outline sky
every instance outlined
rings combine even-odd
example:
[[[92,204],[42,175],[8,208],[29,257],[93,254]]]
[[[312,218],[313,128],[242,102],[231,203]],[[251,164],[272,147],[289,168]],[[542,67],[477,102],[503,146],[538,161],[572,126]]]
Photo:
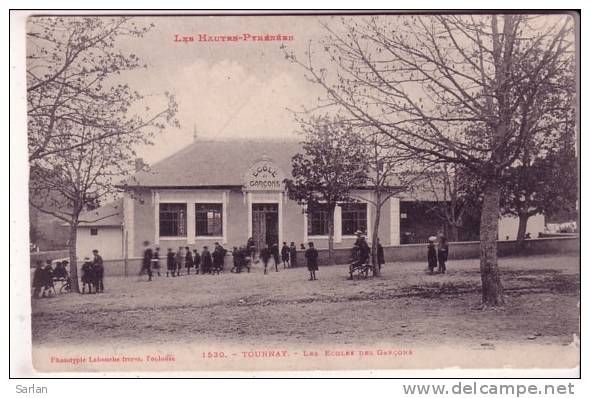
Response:
[[[193,142],[193,132],[196,125],[198,139],[213,139],[230,140],[238,138],[262,139],[266,138],[297,139],[298,125],[291,110],[301,110],[303,105],[312,106],[323,93],[319,88],[306,80],[302,69],[286,60],[281,44],[303,56],[310,42],[317,44],[325,34],[316,16],[297,17],[279,16],[217,17],[207,16],[171,17],[138,17],[145,24],[154,23],[155,27],[141,39],[130,39],[119,43],[121,50],[135,54],[148,65],[147,69],[130,72],[123,78],[133,87],[146,96],[146,101],[153,110],[162,106],[161,99],[165,91],[173,92],[179,105],[177,116],[181,128],[167,127],[163,133],[154,139],[154,146],[138,148],[138,155],[151,164],[179,150]],[[245,33],[254,35],[277,34],[293,36],[293,41],[255,42],[201,42],[197,40],[199,34],[218,35],[241,35]],[[195,42],[174,42],[177,34],[181,36],[195,36]]]

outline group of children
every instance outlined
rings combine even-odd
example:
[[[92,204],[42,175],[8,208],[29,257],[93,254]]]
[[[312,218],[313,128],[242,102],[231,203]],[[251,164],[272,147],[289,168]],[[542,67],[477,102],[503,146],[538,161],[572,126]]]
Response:
[[[82,270],[82,275],[81,279],[82,283],[82,294],[86,293],[86,290],[89,294],[96,293],[102,293],[104,290],[104,271],[103,260],[99,253],[95,248],[93,251],[93,258],[91,261],[89,257],[85,257],[81,270]]]
[[[210,252],[208,246],[204,246],[200,254],[197,249],[192,250],[188,247],[179,247],[176,252],[169,247],[166,256],[166,277],[172,277],[181,276],[186,269],[186,275],[190,275],[193,268],[195,269],[195,275],[202,274],[219,274],[223,271],[224,265],[224,260],[227,250],[216,241],[213,252]],[[144,245],[145,247],[142,268],[140,275],[144,274],[148,274],[148,281],[151,281],[154,272],[161,276],[160,254],[158,246],[153,251],[149,246],[149,242],[145,240]]]
[[[438,267],[438,272],[442,274],[446,274],[446,263],[448,259],[449,250],[447,238],[441,234],[437,237],[433,236],[429,237],[428,242],[427,250],[428,264],[428,271],[431,276],[434,272],[434,269]]]
[[[54,283],[57,280],[67,281],[69,277],[67,270],[68,261],[57,261],[54,269],[52,266],[52,260],[48,259],[44,265],[42,261],[37,261],[35,270],[33,276],[33,298],[42,298],[49,297],[52,293],[55,294]]]
[[[166,277],[179,277],[184,273],[189,276],[194,267],[194,275],[203,274],[219,274],[223,272],[227,250],[216,241],[212,253],[206,245],[200,253],[196,248],[192,250],[188,247],[179,247],[177,251],[168,248],[166,256]],[[267,245],[258,252],[253,239],[249,238],[245,246],[234,246],[232,252],[233,266],[229,272],[240,273],[245,270],[249,273],[253,262],[257,261],[256,254],[264,267],[264,274],[268,274],[268,267],[271,257],[274,261],[275,269],[277,273],[282,262],[284,269],[297,266],[297,248],[294,242],[289,245],[284,241],[280,251],[277,244]],[[154,273],[161,277],[160,252],[158,247],[152,250],[149,241],[144,241],[144,254],[140,276],[148,274],[148,281],[151,281]],[[317,271],[317,252],[311,241],[307,250],[303,244],[300,245],[300,250],[304,251],[310,273],[310,280],[316,280],[315,271]]]
[[[297,249],[294,242],[291,242],[289,247],[286,242],[283,242],[280,252],[277,244],[267,245],[261,249],[259,255],[264,267],[264,274],[267,274],[268,265],[271,258],[274,260],[275,272],[278,272],[278,267],[281,262],[284,269],[298,266],[297,265]],[[306,250],[303,244],[300,245],[301,250]],[[251,237],[247,246],[251,243]]]

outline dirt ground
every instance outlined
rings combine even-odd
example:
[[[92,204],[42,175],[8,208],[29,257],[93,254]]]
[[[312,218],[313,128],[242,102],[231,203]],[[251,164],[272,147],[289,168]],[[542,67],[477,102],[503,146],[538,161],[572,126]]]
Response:
[[[251,273],[170,277],[155,277],[152,282],[146,282],[147,277],[106,277],[104,294],[64,294],[54,298],[33,300],[32,309],[33,345],[39,347],[64,345],[107,344],[111,341],[136,344],[162,344],[188,341],[251,344],[261,343],[294,345],[331,343],[340,346],[381,344],[390,340],[408,346],[427,344],[435,345],[456,344],[475,349],[490,348],[502,344],[570,345],[579,332],[579,259],[575,256],[533,256],[518,258],[503,258],[500,263],[506,298],[505,308],[495,310],[481,310],[479,264],[477,260],[450,261],[446,275],[425,275],[424,264],[411,262],[385,264],[381,277],[347,281],[347,265],[320,268],[317,281],[309,281],[306,268],[283,269],[264,275],[258,266]]]

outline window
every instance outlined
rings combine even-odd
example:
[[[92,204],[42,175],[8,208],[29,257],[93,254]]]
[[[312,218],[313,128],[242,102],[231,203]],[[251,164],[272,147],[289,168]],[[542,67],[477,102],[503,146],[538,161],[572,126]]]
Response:
[[[223,236],[222,208],[223,208],[222,204],[212,203],[197,203],[195,208],[196,220],[196,236]]]
[[[90,234],[91,236],[95,236],[98,235],[98,228],[90,228]]]
[[[342,235],[352,235],[359,230],[366,234],[367,230],[367,203],[350,203],[341,205],[342,211]]]
[[[308,215],[308,235],[317,236],[328,235],[328,210],[321,208],[309,210]]]
[[[160,236],[167,237],[182,236],[186,236],[186,203],[161,203],[159,206],[159,224]]]

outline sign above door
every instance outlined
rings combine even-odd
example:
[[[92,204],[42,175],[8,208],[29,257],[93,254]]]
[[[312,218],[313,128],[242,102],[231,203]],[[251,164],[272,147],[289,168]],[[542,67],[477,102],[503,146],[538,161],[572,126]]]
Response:
[[[244,191],[284,191],[285,187],[284,181],[285,175],[283,171],[267,156],[263,156],[262,159],[250,166],[244,175]]]

